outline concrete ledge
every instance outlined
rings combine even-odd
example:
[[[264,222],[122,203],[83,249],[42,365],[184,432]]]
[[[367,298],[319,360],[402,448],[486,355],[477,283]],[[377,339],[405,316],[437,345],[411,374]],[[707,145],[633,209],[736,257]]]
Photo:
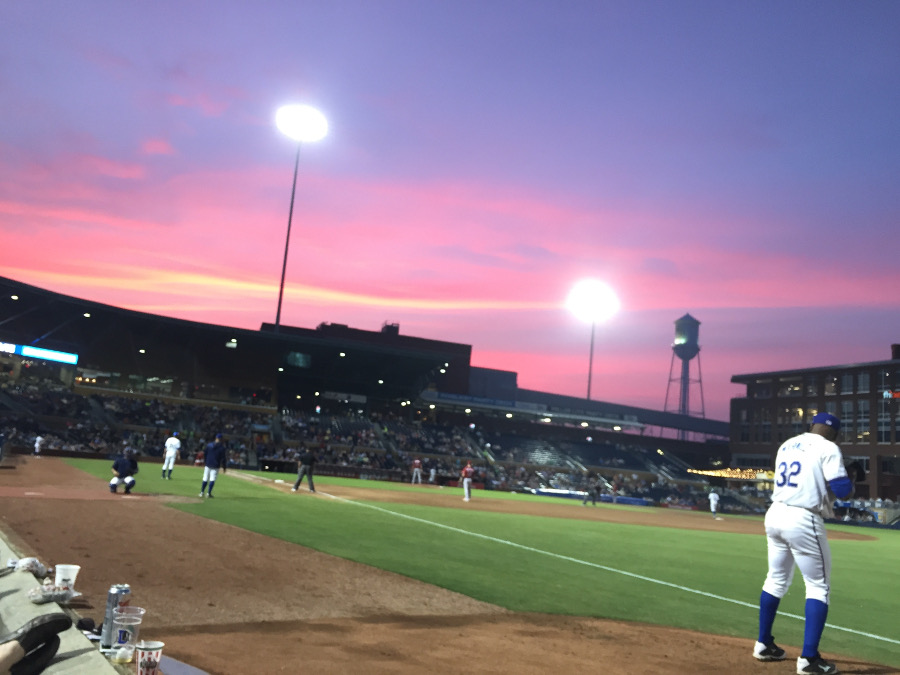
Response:
[[[26,593],[40,584],[33,574],[19,570],[0,578],[0,634],[4,635],[19,629],[23,624],[40,615],[61,612],[68,614],[75,625],[80,617],[73,611],[55,603],[37,604],[31,602]],[[101,654],[96,643],[91,641],[74,626],[60,635],[60,647],[52,662],[43,672],[49,675],[115,675],[121,672]],[[4,569],[9,557],[22,558],[28,555],[14,549],[5,533],[0,532],[0,569]]]

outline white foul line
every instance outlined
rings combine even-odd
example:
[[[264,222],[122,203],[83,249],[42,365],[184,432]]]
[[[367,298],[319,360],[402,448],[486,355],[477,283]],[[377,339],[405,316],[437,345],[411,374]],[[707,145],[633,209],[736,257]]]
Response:
[[[509,541],[400,513],[370,504],[355,501],[327,493],[317,492],[318,494],[353,505],[371,509],[387,514],[493,542],[535,553],[629,577],[722,601],[758,610],[759,605],[734,599],[618,569],[595,563],[539,549]],[[900,641],[886,637],[849,628],[828,624],[828,628],[894,644],[900,645]],[[781,611],[780,615],[803,621],[805,617]]]

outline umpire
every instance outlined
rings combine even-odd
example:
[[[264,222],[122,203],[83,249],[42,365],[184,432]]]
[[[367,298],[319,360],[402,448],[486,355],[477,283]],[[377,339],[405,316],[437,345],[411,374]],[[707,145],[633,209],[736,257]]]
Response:
[[[316,457],[309,449],[305,449],[305,452],[299,457],[298,477],[291,491],[296,493],[304,476],[307,476],[309,491],[315,493],[313,476],[314,470],[314,466],[317,461]]]
[[[134,476],[139,472],[138,464],[134,456],[134,451],[129,447],[124,450],[124,454],[116,458],[112,466],[112,472],[114,475],[109,484],[110,493],[117,493],[117,488],[119,483],[123,483],[125,495],[130,493],[135,484],[135,480]]]

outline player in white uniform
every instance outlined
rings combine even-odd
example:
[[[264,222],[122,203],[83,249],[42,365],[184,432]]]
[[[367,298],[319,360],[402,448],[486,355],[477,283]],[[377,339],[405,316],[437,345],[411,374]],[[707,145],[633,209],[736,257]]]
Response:
[[[162,467],[162,479],[171,479],[172,472],[176,459],[180,455],[181,443],[178,437],[179,433],[175,430],[165,443],[164,460]]]
[[[415,458],[412,465],[412,476],[411,483],[417,483],[421,485],[422,481],[422,462],[420,458]]]
[[[789,439],[779,448],[776,457],[773,502],[765,517],[768,552],[768,572],[760,598],[758,642],[754,646],[753,656],[762,662],[785,659],[785,651],[775,644],[772,629],[780,600],[786,593],[792,581],[795,564],[799,567],[806,587],[804,647],[797,663],[797,674],[817,673],[831,675],[839,672],[834,664],[821,658],[818,648],[827,617],[830,586],[831,556],[823,518],[832,515],[828,487],[840,499],[852,495],[854,485],[846,471],[840,450],[834,442],[840,429],[840,421],[831,414],[820,412],[814,416],[809,432]]]
[[[720,498],[720,496],[716,491],[711,491],[708,496],[711,514],[712,514],[713,518],[717,517],[718,506]]]

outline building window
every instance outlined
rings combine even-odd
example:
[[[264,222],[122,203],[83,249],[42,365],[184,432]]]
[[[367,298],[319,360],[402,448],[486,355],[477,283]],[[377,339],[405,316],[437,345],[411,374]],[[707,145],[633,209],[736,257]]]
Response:
[[[854,375],[850,373],[846,373],[841,376],[841,383],[840,394],[853,394],[853,387]]]
[[[803,432],[803,416],[804,412],[803,409],[798,407],[791,410],[791,436],[797,435]]]
[[[837,410],[837,405],[835,401],[828,401],[825,405],[825,412],[838,417]]]
[[[879,399],[878,404],[877,433],[877,442],[881,444],[884,443],[890,443],[891,424],[890,413],[891,399]]]
[[[770,443],[772,438],[771,433],[772,422],[771,421],[771,416],[768,410],[761,410],[760,413],[761,422],[760,427],[759,442],[766,443]]]
[[[856,437],[857,443],[864,444],[868,444],[870,440],[870,403],[868,399],[857,400]]]
[[[837,392],[837,377],[833,375],[829,375],[825,377],[824,386],[824,391],[825,395],[835,395]]]
[[[747,409],[735,410],[738,424],[738,441],[742,443],[748,443],[750,439],[750,417]]]
[[[771,382],[767,381],[759,381],[761,382],[756,382],[752,388],[752,398],[761,399],[766,399],[771,398]]]
[[[853,400],[845,400],[841,402],[841,413],[839,417],[841,421],[843,434],[842,435],[843,439],[850,441],[856,440],[855,420],[853,414]]]
[[[864,470],[868,473],[870,464],[870,458],[867,456],[845,456],[845,461],[849,462],[854,461],[859,462]]]
[[[780,380],[778,386],[778,398],[791,397],[798,397],[802,394],[801,382],[800,378],[786,378]]]
[[[804,385],[805,389],[805,393],[807,397],[813,397],[817,396],[818,392],[818,381],[815,375],[806,375]]]
[[[857,393],[868,393],[870,390],[870,373],[866,372],[862,372],[858,374],[857,383]]]

